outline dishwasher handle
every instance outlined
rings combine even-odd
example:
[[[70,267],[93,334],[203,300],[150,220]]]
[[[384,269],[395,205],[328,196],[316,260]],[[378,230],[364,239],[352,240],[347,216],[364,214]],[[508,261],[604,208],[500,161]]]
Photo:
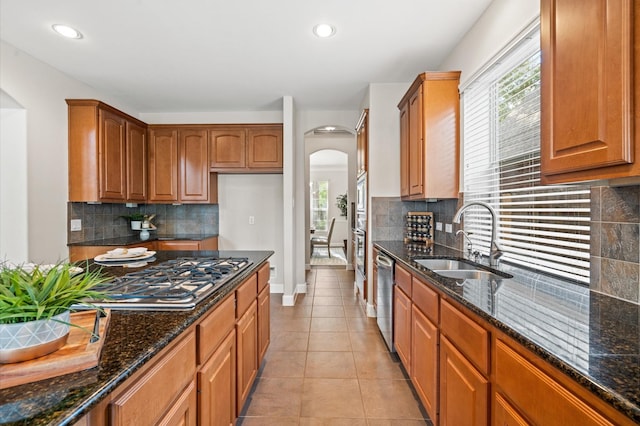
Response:
[[[376,263],[380,266],[386,267],[389,268],[393,267],[393,260],[383,255],[378,254],[376,258]]]

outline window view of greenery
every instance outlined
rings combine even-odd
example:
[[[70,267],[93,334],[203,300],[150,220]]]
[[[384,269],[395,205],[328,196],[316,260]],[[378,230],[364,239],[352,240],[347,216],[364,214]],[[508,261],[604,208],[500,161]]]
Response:
[[[498,236],[505,254],[504,260],[585,282],[589,281],[589,262],[590,240],[589,230],[590,212],[588,187],[564,185],[544,186],[540,185],[540,56],[539,47],[531,44],[528,48],[509,53],[483,75],[464,92],[465,163],[464,170],[464,198],[466,202],[476,200],[488,202],[497,210],[499,219]],[[472,238],[482,252],[489,253],[489,218],[484,210],[480,209],[465,216],[465,230],[472,233]]]
[[[310,200],[311,204],[310,208],[311,216],[311,228],[320,231],[327,231],[328,213],[328,181],[313,181],[311,184],[311,189]]]

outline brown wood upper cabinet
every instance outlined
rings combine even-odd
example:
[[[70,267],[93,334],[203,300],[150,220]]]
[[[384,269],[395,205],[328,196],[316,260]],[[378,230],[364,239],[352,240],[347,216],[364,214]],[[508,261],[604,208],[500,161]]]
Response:
[[[368,115],[369,109],[363,110],[356,126],[357,138],[357,177],[368,171]]]
[[[606,0],[595,2],[586,2],[579,0],[541,0],[541,47],[542,51],[541,80],[541,181],[547,184],[634,177],[640,176],[640,144],[637,140],[640,131],[634,111],[638,104],[640,90],[639,85],[640,57],[634,48],[640,41],[640,32],[635,29],[640,12],[632,0]]]
[[[209,145],[207,129],[184,126],[150,126],[149,159],[149,202],[164,203],[217,203],[217,175],[210,175],[207,162]]]
[[[283,159],[282,124],[267,124],[265,125],[235,125],[215,126],[209,128],[209,163],[210,171],[224,173],[282,173]]]
[[[69,157],[69,201],[78,202],[145,202],[147,195],[146,164],[147,150],[147,128],[146,124],[128,115],[97,100],[77,100],[67,99],[69,135],[68,153]]]
[[[423,73],[418,76],[402,99],[398,106],[400,110],[401,188],[401,198],[414,200],[430,198],[458,198],[459,168],[459,96],[458,87],[460,71]]]

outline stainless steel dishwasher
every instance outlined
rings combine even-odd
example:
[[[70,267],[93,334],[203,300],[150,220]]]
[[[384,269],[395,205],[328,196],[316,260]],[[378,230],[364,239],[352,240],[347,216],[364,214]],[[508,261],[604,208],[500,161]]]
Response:
[[[375,259],[377,267],[377,322],[378,326],[390,352],[395,352],[393,341],[393,295],[394,273],[394,260],[381,253]]]

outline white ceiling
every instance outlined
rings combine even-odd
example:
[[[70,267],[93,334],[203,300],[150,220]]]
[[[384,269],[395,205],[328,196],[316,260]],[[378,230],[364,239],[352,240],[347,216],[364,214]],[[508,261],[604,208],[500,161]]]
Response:
[[[158,0],[0,0],[0,38],[65,73],[144,112],[179,112],[257,110],[280,110],[282,96],[292,96],[297,108],[311,110],[358,110],[369,83],[396,83],[412,81],[419,72],[437,69],[442,61],[488,6],[490,0]],[[82,40],[68,40],[52,32],[51,25],[57,23],[69,24],[84,34]],[[331,39],[319,39],[312,34],[312,28],[321,21],[337,26],[337,33]]]

